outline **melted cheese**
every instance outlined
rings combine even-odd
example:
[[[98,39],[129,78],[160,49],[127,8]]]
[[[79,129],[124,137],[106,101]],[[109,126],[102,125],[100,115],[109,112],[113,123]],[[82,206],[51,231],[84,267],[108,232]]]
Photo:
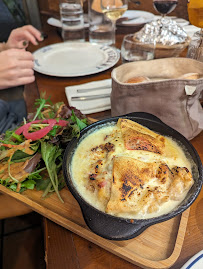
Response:
[[[78,191],[85,200],[90,204],[101,211],[106,212],[107,206],[111,196],[112,183],[113,179],[112,175],[113,171],[113,161],[115,157],[129,157],[142,162],[147,163],[161,162],[166,164],[172,170],[174,166],[185,167],[191,172],[191,163],[180,146],[174,141],[171,138],[165,137],[165,147],[162,155],[156,153],[140,150],[126,150],[120,129],[120,128],[112,123],[112,124],[95,130],[87,135],[79,144],[73,156],[71,167],[71,171],[73,182]],[[171,211],[184,199],[187,192],[185,192],[176,200],[167,200],[160,204],[157,210],[150,212],[149,205],[144,204],[141,210],[132,212],[126,212],[108,213],[121,217],[139,219],[150,218],[166,214]],[[154,189],[155,187],[159,187],[159,191],[166,191],[165,186],[160,186],[160,183],[157,178],[153,178],[144,185],[143,192],[147,189]],[[104,150],[104,146],[99,145],[106,145],[107,149]],[[113,150],[111,150],[112,144],[113,146]]]

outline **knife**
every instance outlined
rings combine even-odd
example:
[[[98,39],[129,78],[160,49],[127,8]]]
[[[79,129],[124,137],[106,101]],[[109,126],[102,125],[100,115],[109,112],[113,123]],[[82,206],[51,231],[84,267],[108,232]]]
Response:
[[[110,98],[110,94],[102,94],[104,95],[100,95],[84,96],[75,96],[71,97],[71,101],[82,101],[91,100],[95,100],[105,98]]]
[[[112,87],[108,85],[104,86],[101,86],[93,88],[89,88],[88,90],[88,88],[84,89],[77,89],[77,92],[80,93],[91,91],[98,90],[107,89]]]

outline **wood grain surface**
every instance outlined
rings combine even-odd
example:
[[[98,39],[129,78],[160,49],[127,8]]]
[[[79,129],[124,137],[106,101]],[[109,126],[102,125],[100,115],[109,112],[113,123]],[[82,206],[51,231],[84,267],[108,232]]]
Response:
[[[95,234],[89,230],[84,221],[79,205],[67,188],[64,188],[60,193],[64,203],[61,203],[56,194],[53,194],[49,197],[45,199],[41,199],[42,192],[34,190],[28,190],[20,194],[14,192],[0,185],[0,190],[1,192],[10,196],[27,205],[32,209],[47,218],[96,244],[126,260],[145,268],[169,268],[177,259],[180,253],[187,225],[187,222],[189,214],[189,210],[185,211],[183,214],[164,222],[151,226],[140,235],[137,237],[129,240],[119,241],[107,240]]]

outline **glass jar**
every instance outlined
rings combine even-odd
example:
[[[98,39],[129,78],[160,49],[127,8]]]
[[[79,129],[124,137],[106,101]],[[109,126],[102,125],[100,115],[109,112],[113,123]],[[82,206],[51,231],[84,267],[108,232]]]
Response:
[[[188,4],[188,14],[191,25],[192,24],[197,27],[198,27],[202,28],[202,29],[194,34],[190,43],[188,50],[187,56],[188,58],[192,58],[203,62],[203,4],[203,0],[190,0]]]
[[[188,12],[189,20],[191,24],[198,27],[203,28],[203,1],[201,0],[190,0],[188,4]]]
[[[200,61],[203,62],[203,29],[199,30],[201,31],[196,32],[193,36],[189,46],[188,49],[187,57],[190,58],[192,58]]]

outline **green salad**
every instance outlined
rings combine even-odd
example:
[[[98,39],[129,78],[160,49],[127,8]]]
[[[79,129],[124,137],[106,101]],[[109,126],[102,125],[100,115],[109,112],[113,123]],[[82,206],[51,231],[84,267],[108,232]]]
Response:
[[[11,190],[20,193],[28,189],[43,190],[43,198],[55,191],[61,202],[63,202],[59,192],[65,185],[65,184],[62,172],[62,160],[64,151],[68,142],[74,137],[79,137],[81,130],[91,123],[89,121],[80,111],[73,107],[69,107],[62,102],[53,105],[49,99],[45,99],[43,94],[41,98],[36,100],[35,104],[36,108],[36,113],[29,113],[27,119],[21,125],[13,130],[9,130],[0,136],[0,183]]]

